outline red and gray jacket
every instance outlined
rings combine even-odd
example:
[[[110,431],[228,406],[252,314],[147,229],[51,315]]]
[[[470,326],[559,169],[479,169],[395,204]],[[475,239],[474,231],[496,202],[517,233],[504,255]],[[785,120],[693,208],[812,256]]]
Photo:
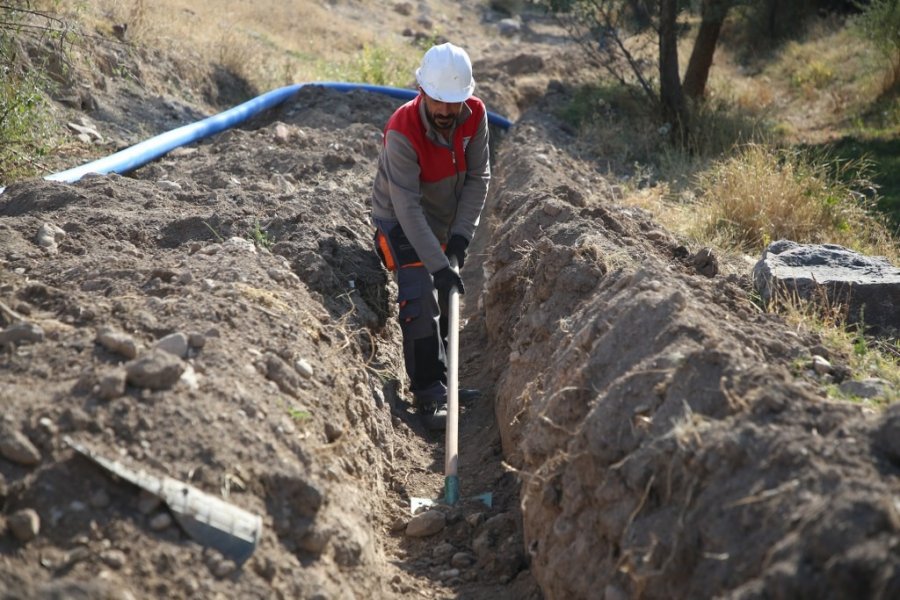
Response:
[[[487,114],[483,102],[474,96],[466,100],[451,134],[452,143],[448,143],[428,122],[423,95],[419,96],[400,107],[389,120],[385,129],[384,143],[375,178],[372,202],[372,216],[379,220],[397,221],[427,270],[432,273],[450,265],[441,247],[455,233],[471,241],[478,223],[488,190],[490,175]]]

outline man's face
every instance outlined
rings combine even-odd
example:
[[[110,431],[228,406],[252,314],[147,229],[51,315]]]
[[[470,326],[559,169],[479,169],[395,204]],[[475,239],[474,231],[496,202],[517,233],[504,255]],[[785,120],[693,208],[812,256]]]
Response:
[[[434,127],[440,130],[449,130],[453,125],[461,110],[463,102],[450,103],[438,101],[430,97],[423,92],[427,118]]]

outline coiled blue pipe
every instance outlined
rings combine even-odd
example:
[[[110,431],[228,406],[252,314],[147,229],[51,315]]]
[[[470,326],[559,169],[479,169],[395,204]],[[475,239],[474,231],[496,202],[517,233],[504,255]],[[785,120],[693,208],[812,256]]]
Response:
[[[136,169],[176,148],[202,139],[237,125],[256,115],[281,103],[296,93],[306,85],[321,86],[343,92],[355,90],[364,90],[383,94],[400,99],[407,100],[414,98],[418,92],[413,90],[368,84],[335,82],[318,82],[305,84],[296,84],[280,88],[261,95],[226,111],[153,137],[116,153],[71,169],[45,176],[46,180],[70,183],[77,181],[87,174],[123,173]],[[489,123],[507,130],[511,125],[510,120],[488,111]],[[5,188],[0,188],[1,195]]]

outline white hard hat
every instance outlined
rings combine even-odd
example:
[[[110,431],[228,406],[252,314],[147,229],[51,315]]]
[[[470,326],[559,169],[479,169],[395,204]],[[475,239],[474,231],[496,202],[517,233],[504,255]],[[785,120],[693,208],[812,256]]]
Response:
[[[425,54],[420,65],[415,74],[418,82],[428,96],[439,101],[452,103],[465,101],[471,96],[474,90],[475,84],[472,74],[472,63],[466,51],[450,42],[431,47]]]

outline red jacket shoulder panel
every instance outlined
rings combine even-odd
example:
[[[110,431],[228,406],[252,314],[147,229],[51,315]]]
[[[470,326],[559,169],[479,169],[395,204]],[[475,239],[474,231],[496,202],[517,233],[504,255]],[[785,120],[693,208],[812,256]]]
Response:
[[[452,145],[453,149],[433,143],[426,135],[426,129],[420,116],[420,107],[422,99],[422,94],[398,108],[389,120],[385,128],[385,135],[390,130],[396,131],[408,139],[416,153],[420,167],[420,179],[424,182],[434,182],[466,171],[465,149],[468,142],[477,132],[486,112],[484,103],[476,97],[471,97],[465,102],[472,114],[455,129]]]

